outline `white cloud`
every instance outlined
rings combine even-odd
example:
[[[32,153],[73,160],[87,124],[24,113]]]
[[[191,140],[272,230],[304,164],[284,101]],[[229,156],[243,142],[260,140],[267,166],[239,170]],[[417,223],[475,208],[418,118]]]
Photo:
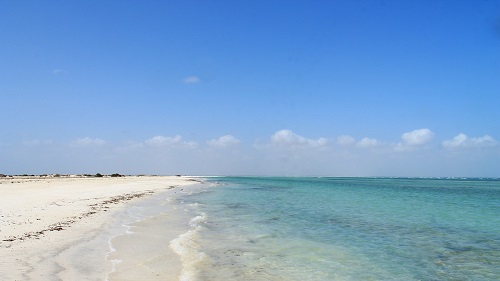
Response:
[[[422,145],[427,143],[431,141],[434,137],[434,133],[430,130],[425,128],[426,129],[420,129],[405,133],[401,136],[402,141],[403,139],[403,144],[407,145],[416,146]]]
[[[197,143],[192,141],[188,142],[184,141],[180,135],[177,135],[173,137],[160,136],[156,136],[152,138],[145,141],[144,143],[147,145],[156,147],[160,147],[178,145],[182,145],[190,148],[194,148],[197,147]]]
[[[465,144],[468,138],[465,134],[461,133],[460,134],[456,136],[451,140],[447,140],[442,143],[444,147],[452,149],[452,148],[456,148],[461,146],[465,146]]]
[[[280,130],[271,136],[271,143],[275,145],[286,146],[323,146],[327,144],[327,138],[320,138],[315,140],[306,138],[302,136],[296,134],[289,130]]]
[[[54,143],[50,140],[43,140],[33,139],[35,140],[23,141],[22,143],[23,145],[30,146],[51,145],[50,144]]]
[[[145,141],[145,144],[152,146],[163,146],[181,143],[182,139],[183,138],[179,135],[177,135],[173,137],[157,136],[156,136]]]
[[[356,139],[351,136],[347,135],[342,135],[337,138],[337,144],[345,146],[352,145],[356,143]]]
[[[114,151],[117,152],[122,153],[126,152],[133,151],[144,148],[145,146],[146,145],[142,142],[130,141],[126,141],[125,143],[114,148]]]
[[[466,134],[461,133],[450,140],[443,141],[442,146],[448,149],[471,148],[491,147],[498,146],[499,142],[490,136],[489,135],[485,135],[482,137],[469,138]]]
[[[236,145],[240,143],[240,140],[231,135],[225,135],[215,139],[209,140],[207,143],[209,146],[221,148],[232,146]]]
[[[194,141],[190,141],[186,142],[183,142],[183,144],[186,148],[187,147],[191,149],[194,149],[198,147],[198,143]]]
[[[84,137],[86,138],[81,138],[74,141],[72,143],[73,146],[101,146],[105,144],[106,143],[104,140],[97,138],[93,139],[88,137]]]
[[[381,143],[379,141],[373,138],[370,138],[366,137],[356,143],[356,146],[363,148],[368,148],[377,146]]]
[[[201,79],[197,76],[191,76],[187,77],[183,79],[183,83],[188,84],[193,84],[200,83],[201,81]]]
[[[143,174],[174,174],[211,175],[218,174],[293,175],[374,176],[392,175],[397,176],[487,176],[498,177],[500,142],[491,136],[469,137],[462,133],[445,140],[442,147],[435,146],[437,134],[431,140],[429,131],[418,130],[400,133],[400,144],[409,149],[419,149],[417,153],[395,153],[397,142],[389,143],[384,139],[364,138],[355,139],[347,134],[327,141],[323,138],[300,136],[289,130],[271,132],[265,140],[257,141],[254,146],[243,146],[241,141],[232,135],[221,135],[198,144],[175,134],[168,136],[157,135],[133,141],[113,142],[91,137],[84,137],[61,146],[56,140],[51,144],[43,139],[28,139],[24,142],[0,139],[0,170],[10,174],[22,173],[26,170],[30,173],[76,173],[87,172]],[[492,147],[489,149],[482,149],[473,147]],[[230,145],[236,145],[237,149],[231,149]],[[207,146],[199,150],[200,144]],[[336,143],[330,148],[330,141]],[[45,160],[51,158],[50,164]]]
[[[405,133],[401,136],[402,142],[398,143],[396,147],[395,148],[396,151],[401,151],[412,150],[416,148],[417,147],[422,146],[430,142],[434,137],[434,133],[430,130],[426,128],[422,129],[418,129],[410,132]]]

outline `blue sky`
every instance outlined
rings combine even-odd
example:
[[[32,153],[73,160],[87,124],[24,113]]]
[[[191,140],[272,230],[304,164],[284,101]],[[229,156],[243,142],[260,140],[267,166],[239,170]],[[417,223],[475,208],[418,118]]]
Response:
[[[0,1],[0,94],[2,102],[0,140],[0,173],[132,173],[228,175],[433,176],[500,176],[500,39],[500,1],[442,1]]]

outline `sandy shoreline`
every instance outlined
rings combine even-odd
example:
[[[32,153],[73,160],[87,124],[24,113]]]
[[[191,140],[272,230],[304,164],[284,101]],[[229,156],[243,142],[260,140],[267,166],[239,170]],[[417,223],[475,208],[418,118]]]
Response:
[[[70,177],[50,178],[27,178],[19,177],[0,178],[0,280],[106,280],[126,280],[109,260],[114,259],[119,261],[123,258],[108,257],[110,241],[106,241],[120,230],[114,229],[117,218],[130,202],[136,202],[164,192],[175,192],[181,189],[175,188],[196,184],[196,179],[183,177],[145,176],[138,177],[130,176],[111,178]],[[121,249],[120,253],[126,253],[130,244],[125,238],[117,239],[116,243]],[[174,271],[170,270],[168,280],[174,280],[178,275],[179,265],[177,264]],[[176,263],[171,259],[172,266]]]

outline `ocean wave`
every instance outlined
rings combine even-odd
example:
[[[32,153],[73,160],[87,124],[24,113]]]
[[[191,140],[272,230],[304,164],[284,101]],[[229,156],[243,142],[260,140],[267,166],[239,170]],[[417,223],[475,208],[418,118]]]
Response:
[[[203,264],[208,263],[209,258],[204,252],[200,251],[200,246],[195,242],[198,234],[202,227],[201,223],[206,222],[207,218],[206,214],[202,213],[189,221],[190,228],[187,232],[180,235],[176,238],[170,241],[170,247],[175,253],[179,255],[182,263],[182,271],[180,277],[180,281],[197,280],[198,278],[196,268]]]

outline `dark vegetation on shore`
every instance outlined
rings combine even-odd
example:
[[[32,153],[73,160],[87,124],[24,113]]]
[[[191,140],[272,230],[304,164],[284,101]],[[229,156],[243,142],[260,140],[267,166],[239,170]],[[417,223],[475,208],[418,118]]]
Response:
[[[111,178],[131,176],[139,177],[148,176],[160,176],[155,174],[145,174],[125,175],[117,173],[109,174],[103,174],[99,173],[93,174],[12,174],[12,175],[0,173],[0,179],[14,178],[31,179],[55,178],[106,178],[111,177]],[[181,177],[183,175],[176,174],[177,177]]]
[[[118,173],[114,173],[109,175],[104,175],[100,173],[97,173],[93,175],[91,174],[76,174],[72,175],[68,174],[42,174],[38,175],[32,174],[24,174],[12,175],[0,174],[0,178],[5,178],[10,177],[10,178],[14,177],[35,178],[50,178],[71,177],[95,177],[99,178],[104,177],[122,177],[127,176]]]

